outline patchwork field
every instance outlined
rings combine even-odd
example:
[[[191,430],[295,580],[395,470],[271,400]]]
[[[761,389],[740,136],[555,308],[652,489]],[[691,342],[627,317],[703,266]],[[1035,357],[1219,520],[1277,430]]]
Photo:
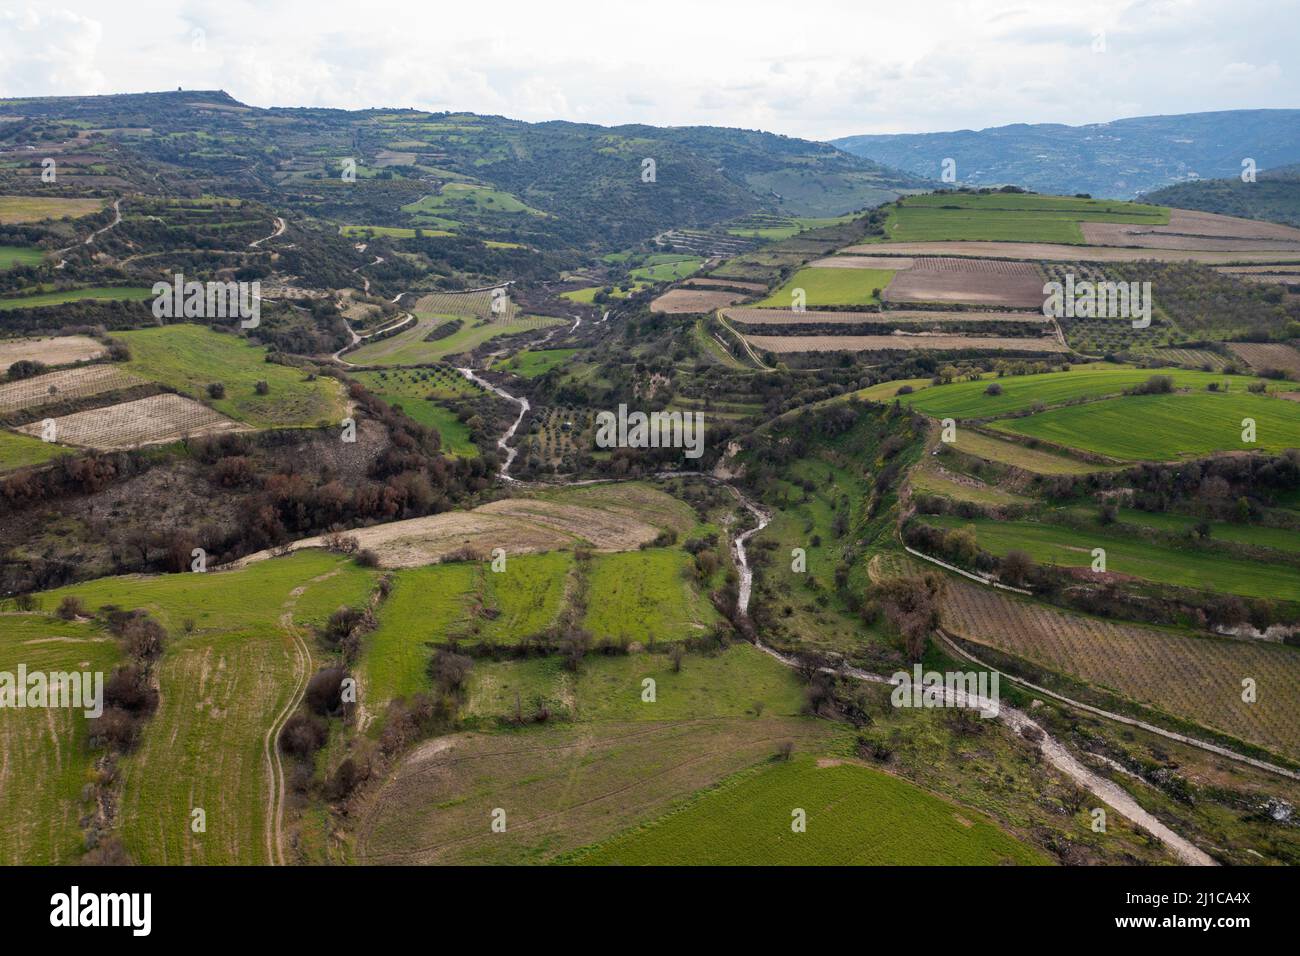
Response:
[[[1047,410],[1027,417],[991,423],[990,428],[1044,440],[1122,460],[1169,460],[1231,450],[1277,452],[1300,447],[1300,403],[1256,395],[1201,393],[1133,396]],[[1243,442],[1243,421],[1248,418],[1255,420],[1257,432],[1254,443]]]
[[[1170,209],[1168,223],[1163,225],[1125,224],[1114,222],[1086,222],[1081,225],[1084,239],[1088,244],[1136,246],[1157,249],[1234,251],[1239,250],[1265,250],[1300,251],[1300,230],[1280,224],[1243,219],[1198,211]]]
[[[719,616],[709,601],[689,580],[690,556],[681,550],[657,548],[624,553],[599,555],[593,559],[588,584],[592,597],[582,624],[596,639],[609,638],[640,643],[665,642],[704,635]]]
[[[630,550],[655,539],[661,528],[678,525],[687,506],[670,496],[643,485],[621,484],[614,486],[591,486],[534,498],[503,498],[470,511],[455,511],[352,530],[361,547],[376,551],[384,568],[407,568],[430,564],[467,549],[484,558],[499,546],[512,555],[587,545],[599,550]],[[323,548],[324,538],[312,537],[289,543],[290,550]],[[262,551],[239,560],[238,566],[271,558],[272,551]]]
[[[914,335],[854,336],[759,336],[747,335],[746,338],[755,349],[782,354],[802,352],[843,351],[855,352],[895,350],[968,350],[1041,353],[1052,353],[1069,351],[1054,337],[1039,337],[1031,338],[967,336],[919,333]]]
[[[788,281],[765,298],[753,304],[755,308],[771,308],[790,309],[794,303],[794,290],[802,289],[805,296],[804,305],[811,307],[833,305],[863,305],[881,302],[879,292],[889,286],[895,274],[891,271],[874,269],[809,268],[799,269]]]
[[[1085,238],[1080,226],[1083,221],[1152,225],[1169,224],[1169,210],[1162,207],[1116,201],[1009,193],[973,194],[942,192],[927,195],[908,197],[892,210],[885,226],[888,239],[900,242],[971,240],[1003,240],[1015,242],[1084,243]]]
[[[1236,393],[1244,393],[1248,385],[1259,380],[1246,376],[1235,376],[1176,369],[1142,369],[1114,366],[1106,362],[1075,366],[1069,371],[997,378],[1002,394],[986,395],[989,382],[983,380],[954,382],[933,387],[899,399],[919,411],[937,418],[975,419],[1001,416],[1028,410],[1039,404],[1051,406],[1082,399],[1098,399],[1122,394],[1125,390],[1145,383],[1154,375],[1168,375],[1177,389],[1205,390],[1212,383]]]
[[[100,449],[122,449],[177,440],[183,437],[237,430],[242,426],[218,412],[191,399],[170,393],[166,393],[111,406],[79,412],[53,419],[55,439],[60,443]],[[43,422],[38,421],[19,427],[19,431],[35,437],[42,436]]]
[[[0,298],[0,311],[51,306],[86,300],[119,301],[142,301],[152,298],[153,294],[150,288],[118,286],[120,287],[94,287],[42,293],[18,297]]]
[[[11,364],[20,361],[38,361],[51,366],[90,360],[104,356],[107,350],[103,343],[89,337],[73,335],[68,336],[8,339],[0,339],[0,372],[7,371]]]
[[[341,384],[332,378],[310,376],[307,371],[265,361],[266,350],[232,334],[219,333],[197,325],[181,324],[117,333],[117,337],[128,345],[132,356],[124,368],[142,377],[160,383],[185,394],[200,394],[217,411],[230,418],[259,428],[281,426],[312,426],[337,423],[345,417],[346,403]],[[224,386],[224,398],[210,398],[206,387],[215,382]],[[267,382],[267,394],[257,395],[257,382]]]
[[[884,300],[891,303],[959,303],[1004,308],[1041,308],[1044,300],[1042,276],[1035,274],[1011,274],[994,271],[962,271],[952,268],[931,268],[919,265],[897,274],[885,293]],[[934,262],[960,262],[964,260],[939,259]],[[967,260],[974,263],[994,262],[998,260]]]
[[[362,346],[346,355],[347,361],[355,365],[400,365],[433,363],[449,356],[471,351],[483,343],[500,336],[512,336],[563,323],[562,319],[520,315],[512,303],[505,318],[491,315],[491,293],[461,295],[441,294],[421,297],[414,310],[418,320],[415,324],[397,334]]]
[[[4,709],[0,721],[0,819],[0,865],[55,865],[75,863],[84,848],[80,820],[91,808],[83,797],[83,789],[92,778],[93,766],[87,747],[87,722],[82,709],[46,708],[38,709]],[[65,622],[43,614],[0,613],[0,670],[14,675],[21,663],[30,672],[99,672],[105,681],[119,657],[117,643],[84,623]]]
[[[42,464],[70,451],[68,447],[59,444],[46,442],[26,435],[0,430],[0,469],[5,471]]]
[[[1275,369],[1288,372],[1293,379],[1300,380],[1300,352],[1294,346],[1280,343],[1229,343],[1228,347],[1235,355],[1254,369],[1260,370]]]
[[[1300,713],[1295,706],[1292,690],[1300,679],[1300,654],[1296,649],[1275,644],[1197,637],[1085,617],[1008,596],[989,588],[949,578],[943,613],[943,626],[959,636],[1026,659],[1041,667],[1081,679],[1151,707],[1293,758],[1300,758]],[[1258,697],[1254,703],[1242,702],[1242,679],[1249,677],[1257,681]]]
[[[44,252],[41,248],[25,246],[0,245],[0,270],[5,270],[19,265],[24,266],[34,266],[43,261]]]
[[[574,858],[580,864],[707,866],[791,865],[804,866],[1030,865],[1047,863],[1047,857],[1011,837],[982,815],[957,806],[892,775],[855,762],[801,755],[790,761],[772,763],[732,779],[658,821],[615,838]],[[792,833],[792,808],[804,810],[807,832]]]
[[[673,288],[653,300],[650,306],[652,311],[670,314],[682,314],[705,313],[730,305],[747,297],[744,293],[694,288]]]
[[[1266,564],[1190,547],[1177,547],[1111,531],[1080,530],[1046,522],[981,519],[969,520],[945,516],[926,516],[924,523],[944,528],[973,527],[981,547],[1001,557],[1012,550],[1023,550],[1039,563],[1061,567],[1088,568],[1093,561],[1092,548],[1105,548],[1107,573],[1213,592],[1238,594],[1242,596],[1300,601],[1300,569],[1282,563]]]
[[[932,325],[940,323],[981,322],[1014,322],[1041,325],[1048,321],[1041,313],[960,311],[956,312],[892,310],[882,312],[854,311],[826,311],[806,310],[801,312],[785,309],[742,307],[731,307],[722,313],[729,319],[747,325],[856,324],[865,323],[907,325]]]
[[[0,196],[0,225],[33,222],[50,219],[77,218],[97,212],[104,207],[106,201],[99,199],[77,199],[50,197],[16,196]]]
[[[1164,262],[1196,261],[1210,265],[1226,265],[1236,263],[1300,262],[1300,251],[1246,251],[1236,252],[1134,248],[1088,245],[1073,245],[1061,240],[1033,241],[1008,239],[1004,241],[969,240],[965,241],[897,241],[852,245],[840,250],[840,254],[879,256],[923,257],[932,256],[1075,262],[1129,262],[1141,260],[1154,260]]]
[[[124,371],[118,366],[101,364],[52,372],[0,385],[0,415],[68,399],[85,397],[144,384],[144,380]]]

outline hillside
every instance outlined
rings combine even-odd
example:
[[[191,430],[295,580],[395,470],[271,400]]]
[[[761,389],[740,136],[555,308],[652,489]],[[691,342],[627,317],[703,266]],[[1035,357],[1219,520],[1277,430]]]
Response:
[[[60,169],[60,182],[111,190],[223,195],[256,200],[352,225],[420,229],[428,236],[508,240],[548,248],[619,248],[671,228],[704,227],[760,212],[794,216],[832,216],[878,204],[925,185],[924,181],[819,143],[761,132],[713,127],[665,128],[641,125],[610,127],[564,122],[527,123],[498,116],[380,109],[358,111],[248,107],[220,90],[164,93],[0,100],[0,153],[12,162],[0,175],[0,192],[39,184],[41,150],[55,144],[76,146]],[[653,181],[642,178],[646,159],[654,160]]]
[[[1211,179],[1172,185],[1149,194],[1145,198],[1154,203],[1246,218],[1270,221],[1300,227],[1300,163],[1260,172],[1255,183],[1244,183],[1239,176],[1222,179]]]
[[[985,129],[916,134],[860,135],[832,140],[834,146],[917,175],[938,177],[943,158],[955,158],[957,181],[974,186],[1013,184],[1038,191],[1064,194],[1087,193],[1097,197],[1126,198],[1190,179],[1239,176],[1243,158],[1253,158],[1260,170],[1300,160],[1300,110],[1239,110],[1128,118],[1106,123],[1072,126],[1057,124],[1016,124]]]

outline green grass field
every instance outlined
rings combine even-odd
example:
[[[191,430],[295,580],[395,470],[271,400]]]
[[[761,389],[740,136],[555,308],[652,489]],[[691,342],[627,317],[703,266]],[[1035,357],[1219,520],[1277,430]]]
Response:
[[[53,443],[48,443],[33,437],[0,429],[0,471],[7,471],[44,463],[72,450],[64,446]]]
[[[583,625],[597,639],[608,637],[643,643],[672,641],[705,634],[718,615],[707,599],[683,574],[691,562],[688,554],[680,550],[653,548],[640,551],[597,555],[592,560],[589,581],[590,600]]]
[[[16,265],[31,266],[39,264],[44,259],[44,251],[35,247],[4,245],[0,245],[0,270],[6,270]]]
[[[794,274],[787,282],[764,299],[753,304],[754,307],[788,309],[792,307],[794,290],[802,287],[806,296],[805,305],[809,307],[833,305],[858,305],[879,304],[880,298],[872,293],[876,290],[885,290],[895,273],[891,270],[824,268],[803,268]]]
[[[641,267],[631,270],[630,275],[635,278],[650,283],[668,282],[675,281],[688,277],[698,270],[705,261],[702,257],[658,255],[648,257],[645,264]]]
[[[523,638],[541,633],[556,621],[563,601],[567,579],[575,560],[571,552],[558,551],[507,557],[504,571],[481,571],[481,582],[484,608],[490,609],[483,619],[475,622],[472,639],[482,638],[501,643],[516,643]]]
[[[953,445],[958,451],[991,461],[998,462],[1039,474],[1050,475],[1085,474],[1107,470],[1107,466],[1099,465],[1041,449],[1032,449],[1018,443],[989,436],[969,428],[961,428]]]
[[[0,298],[0,311],[58,305],[85,300],[130,301],[143,301],[152,298],[152,291],[148,288],[123,286],[119,287],[91,287],[10,298]]]
[[[442,643],[459,630],[468,610],[481,567],[468,561],[395,571],[393,589],[378,611],[378,627],[365,638],[359,666],[368,706],[378,706],[381,702],[425,690],[430,686],[426,670],[432,651],[430,644]]]
[[[899,242],[981,240],[1083,244],[1084,238],[1078,222],[1085,221],[1166,225],[1170,219],[1168,208],[1114,201],[1019,194],[975,194],[938,193],[908,198],[892,210],[885,224],[887,239]]]
[[[1290,529],[1214,520],[1207,522],[1211,530],[1210,539],[1293,552],[1300,552],[1300,532]],[[1199,518],[1181,514],[1149,512],[1122,507],[1119,511],[1119,518],[1121,522],[1179,535],[1191,534],[1200,522]]]
[[[525,712],[532,712],[543,702],[553,713],[575,721],[685,721],[716,717],[795,716],[801,714],[806,696],[796,674],[749,644],[736,644],[714,655],[692,654],[685,657],[676,673],[666,653],[589,658],[577,673],[567,670],[558,657],[502,661],[477,660],[470,678],[465,713],[468,718],[489,719],[513,716],[517,702]],[[655,682],[654,702],[643,701],[643,683],[648,678]]]
[[[1047,864],[1045,856],[1004,832],[982,815],[955,805],[894,776],[857,764],[798,756],[789,762],[774,762],[739,775],[651,825],[636,829],[576,856],[574,862],[589,865],[956,865]],[[796,808],[805,811],[806,832],[792,833],[792,814]]]
[[[1224,451],[1282,452],[1290,448],[1300,448],[1300,403],[1243,393],[1221,394],[1201,393],[1134,396],[1048,410],[1028,417],[991,423],[994,429],[1037,438],[1123,460],[1172,460]],[[1256,424],[1256,442],[1242,442],[1243,419],[1252,418]]]
[[[448,356],[471,351],[479,345],[497,337],[512,336],[557,324],[563,324],[565,320],[535,317],[524,317],[511,321],[493,321],[449,314],[421,314],[414,327],[392,336],[364,346],[348,354],[347,359],[355,364],[398,365],[436,362]],[[425,342],[426,336],[438,326],[457,319],[464,324],[450,335]]]
[[[1247,386],[1261,380],[1248,376],[1235,376],[1176,369],[1152,370],[1114,366],[1107,362],[1074,366],[1070,371],[1005,377],[990,380],[958,381],[925,389],[899,398],[901,402],[925,414],[936,418],[951,417],[956,419],[991,418],[1028,410],[1039,403],[1050,406],[1080,399],[1094,399],[1120,395],[1127,389],[1144,383],[1154,375],[1166,375],[1173,380],[1175,388],[1203,390],[1213,382],[1233,393],[1245,393]],[[1003,393],[995,396],[985,393],[991,381],[999,385]],[[1277,389],[1277,383],[1269,383],[1270,389]]]
[[[317,644],[310,631],[340,605],[363,605],[376,575],[343,558],[320,551],[304,551],[234,571],[106,578],[62,588],[42,596],[47,607],[55,607],[64,595],[76,595],[93,611],[107,604],[148,610],[168,631],[169,642],[159,667],[161,706],[146,724],[140,746],[120,763],[119,835],[135,862],[144,864],[254,864],[267,862],[264,838],[267,781],[262,738],[294,687],[295,667],[292,640],[279,621],[288,612],[311,648]],[[190,832],[190,812],[198,806],[206,811],[207,833]]]
[[[408,239],[416,237],[416,229],[409,227],[394,227],[366,225],[345,225],[340,227],[340,234],[350,238],[366,238],[370,236],[381,236],[400,239]],[[443,237],[451,236],[454,234],[446,229],[421,229],[422,234],[426,236]]]
[[[345,415],[346,403],[340,382],[324,376],[308,382],[304,371],[265,361],[266,351],[235,335],[219,333],[198,325],[178,324],[114,334],[130,347],[131,357],[125,369],[176,389],[183,394],[197,394],[214,408],[234,419],[259,427],[290,426],[310,426],[324,423],[337,424]],[[205,386],[216,381],[225,385],[225,398],[217,400],[208,399]],[[268,395],[256,395],[255,384],[263,380],[269,384]]]
[[[1094,547],[1106,549],[1106,571],[1164,584],[1253,597],[1300,601],[1300,569],[1284,564],[1270,564],[1153,542],[1111,530],[1078,530],[1060,525],[1027,521],[967,520],[949,516],[925,516],[925,523],[947,528],[973,526],[981,547],[999,556],[1016,549],[1025,551],[1039,563],[1078,568],[1091,567]]]
[[[470,438],[470,430],[450,409],[427,396],[433,394],[470,394],[478,390],[454,370],[435,379],[421,379],[418,372],[411,370],[400,370],[386,373],[374,372],[357,373],[353,376],[375,395],[388,404],[401,407],[405,414],[420,423],[437,430],[441,437],[443,451],[455,457],[476,457],[480,451]],[[457,393],[458,384],[457,379],[464,383],[464,389]]]
[[[79,819],[92,808],[83,799],[82,790],[93,778],[92,760],[87,748],[87,721],[81,708],[49,708],[45,709],[5,709],[0,716],[0,832],[0,865],[50,865],[75,863],[84,848]],[[106,682],[119,656],[117,643],[86,624],[67,622],[42,614],[0,613],[0,671],[15,674],[20,663],[30,672],[100,672]],[[47,600],[44,608],[50,612],[58,605]]]
[[[508,371],[525,378],[536,378],[562,365],[581,350],[564,348],[560,349],[530,350],[522,352],[506,360],[500,361],[493,367],[498,370]]]

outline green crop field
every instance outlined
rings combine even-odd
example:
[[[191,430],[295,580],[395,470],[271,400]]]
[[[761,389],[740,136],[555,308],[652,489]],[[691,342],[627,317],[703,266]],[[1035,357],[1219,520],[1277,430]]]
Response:
[[[958,865],[1047,864],[1047,859],[1038,851],[1014,839],[981,814],[957,806],[892,775],[858,764],[799,756],[789,762],[775,762],[733,778],[657,822],[632,831],[576,856],[575,861],[584,864],[643,865]],[[792,813],[796,808],[805,811],[806,832],[792,833]]]
[[[753,304],[757,307],[790,309],[793,301],[793,289],[802,288],[806,296],[805,305],[809,307],[833,305],[858,305],[877,304],[881,301],[874,291],[886,289],[896,272],[889,270],[825,268],[803,268],[766,298]]]
[[[492,212],[505,213],[526,213],[542,217],[546,214],[529,206],[510,193],[473,183],[450,182],[445,184],[437,194],[426,195],[415,202],[402,206],[402,211],[418,216],[427,214],[439,217],[449,215],[454,216],[465,212],[476,213]]]
[[[82,708],[44,708],[40,709],[5,709],[0,717],[0,831],[0,865],[46,865],[75,863],[84,846],[78,820],[90,810],[81,791],[92,778],[91,758],[87,748],[87,722]],[[119,655],[117,643],[86,624],[67,622],[42,614],[0,613],[0,670],[15,675],[19,664],[25,664],[28,672],[99,672],[106,682]],[[44,606],[51,611],[56,605],[47,600]]]
[[[16,265],[31,266],[39,264],[44,259],[44,251],[35,247],[4,245],[0,245],[0,270],[8,269]]]
[[[338,424],[346,414],[346,402],[340,382],[324,376],[308,382],[305,371],[265,361],[266,350],[235,335],[220,333],[190,323],[116,333],[130,348],[131,358],[125,367],[135,373],[201,399],[229,417],[258,427],[309,426],[323,423]],[[225,398],[213,400],[207,397],[206,385],[218,382],[225,386]],[[270,388],[266,395],[255,394],[256,382],[265,380]]]
[[[1223,451],[1280,452],[1290,448],[1300,448],[1300,403],[1243,393],[1225,394],[1201,393],[1134,396],[1054,409],[1026,417],[992,423],[994,428],[1124,460],[1172,460]],[[1242,442],[1243,420],[1249,418],[1256,422],[1256,442]]]
[[[1091,567],[1094,547],[1106,549],[1106,571],[1160,583],[1244,596],[1300,601],[1300,570],[1287,564],[1271,564],[1153,542],[1111,530],[1078,530],[1060,525],[1026,521],[1008,521],[985,519],[967,520],[950,516],[925,516],[925,523],[945,528],[974,526],[980,546],[1000,557],[1012,550],[1024,550],[1039,563],[1078,568]]]
[[[640,551],[598,555],[593,558],[588,587],[593,596],[582,624],[596,638],[626,639],[641,643],[671,641],[704,634],[719,615],[707,599],[683,574],[691,563],[688,555],[680,550],[655,548]]]
[[[1166,375],[1173,380],[1175,388],[1202,390],[1213,382],[1232,392],[1245,392],[1247,386],[1261,380],[1248,376],[1236,376],[1176,369],[1153,370],[1114,366],[1108,362],[1074,366],[1070,371],[1006,377],[990,380],[958,381],[899,397],[900,401],[925,414],[936,418],[951,417],[956,419],[991,418],[1028,410],[1040,403],[1049,406],[1071,401],[1120,395],[1127,389],[1144,383],[1154,375]],[[1002,389],[1001,395],[986,395],[990,381],[995,381]],[[1277,383],[1270,383],[1269,388],[1277,388]]]
[[[1083,244],[1084,238],[1078,223],[1084,221],[1166,225],[1169,220],[1169,209],[1162,207],[1113,201],[1019,194],[966,194],[938,193],[908,198],[891,212],[885,226],[887,238],[894,241],[950,241],[973,240],[1039,242]]]
[[[50,306],[85,300],[130,301],[143,301],[152,297],[152,291],[148,288],[123,286],[119,287],[92,287],[52,292],[47,292],[26,296],[0,299],[0,311]]]
[[[41,464],[72,450],[64,446],[53,443],[49,443],[33,437],[0,429],[0,472]]]
[[[562,365],[581,350],[564,348],[560,349],[528,350],[520,353],[507,360],[500,361],[493,367],[499,370],[508,371],[525,378],[536,378]]]
[[[366,238],[370,236],[381,236],[400,239],[416,238],[417,229],[408,227],[394,227],[366,225],[345,225],[339,228],[341,234],[350,238]],[[453,235],[449,230],[436,229],[421,229],[420,231],[424,236],[445,237]]]
[[[561,608],[569,573],[575,563],[571,552],[558,551],[507,557],[504,571],[482,570],[480,579],[483,605],[488,611],[475,625],[471,633],[473,639],[481,638],[500,643],[515,643],[523,638],[539,634],[555,622]]]

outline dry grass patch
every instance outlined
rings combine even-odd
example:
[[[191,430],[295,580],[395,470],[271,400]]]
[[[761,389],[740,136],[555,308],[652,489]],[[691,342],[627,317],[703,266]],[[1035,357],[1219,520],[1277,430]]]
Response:
[[[0,372],[7,371],[12,364],[24,360],[41,362],[47,365],[63,365],[102,357],[108,351],[102,343],[85,336],[61,336],[57,337],[11,339],[0,340]]]
[[[55,439],[60,443],[102,449],[121,449],[176,440],[186,436],[240,430],[244,427],[199,402],[177,395],[168,393],[110,406],[71,414],[54,419]],[[41,437],[43,422],[33,422],[17,430],[35,437]]]

